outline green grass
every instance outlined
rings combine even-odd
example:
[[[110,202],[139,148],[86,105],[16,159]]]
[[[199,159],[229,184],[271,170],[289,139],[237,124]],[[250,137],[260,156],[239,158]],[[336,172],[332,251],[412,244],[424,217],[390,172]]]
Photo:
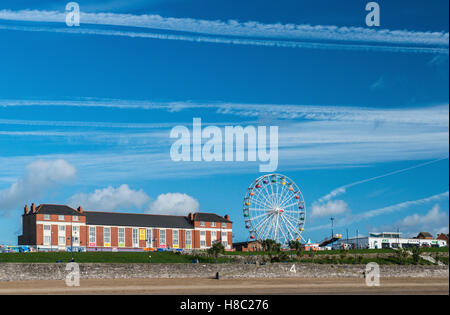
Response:
[[[422,252],[449,252],[449,248],[448,246],[446,247],[434,247],[426,248],[422,248]]]
[[[75,261],[81,263],[149,263],[149,255],[151,255],[151,263],[191,263],[193,259],[198,259],[200,263],[215,263],[215,259],[211,257],[206,257],[191,255],[182,255],[171,252],[119,252],[115,253],[111,252],[89,252],[85,253],[74,253]],[[54,263],[60,260],[63,262],[69,262],[72,256],[70,252],[52,252],[50,253],[0,253],[0,263]],[[231,262],[233,260],[229,258],[218,258],[219,263]]]
[[[313,252],[317,255],[336,255],[340,254],[344,252],[350,254],[355,254],[388,253],[393,253],[396,251],[392,249],[360,249],[358,250],[345,250],[347,251],[339,250],[333,250],[315,251]],[[225,254],[230,255],[240,255],[244,256],[259,255],[265,255],[268,253],[263,251],[258,251],[260,252],[228,252]],[[285,251],[283,252],[289,255],[296,255],[296,251]],[[304,251],[303,250],[302,255],[309,255],[307,254],[312,252],[308,251]]]
[[[444,264],[449,265],[449,257],[439,257],[439,261],[443,262]]]

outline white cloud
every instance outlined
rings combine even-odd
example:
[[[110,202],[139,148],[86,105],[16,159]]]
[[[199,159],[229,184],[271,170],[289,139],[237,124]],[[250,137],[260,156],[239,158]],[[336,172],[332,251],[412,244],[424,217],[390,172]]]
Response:
[[[18,179],[8,188],[0,190],[0,210],[12,210],[38,198],[42,197],[48,189],[54,187],[58,184],[64,183],[74,178],[76,173],[76,168],[65,160],[61,159],[55,160],[39,160],[28,164],[24,176]]]
[[[434,230],[437,227],[441,227],[446,221],[448,224],[448,214],[442,211],[440,207],[437,203],[433,208],[429,210],[429,212],[422,216],[419,214],[414,214],[410,216],[405,217],[404,219],[399,222],[399,226],[406,228],[418,227],[425,230],[430,229]],[[448,226],[447,229],[448,231]]]
[[[69,198],[68,203],[75,208],[81,205],[85,210],[98,211],[106,210],[110,211],[117,210],[127,210],[130,208],[142,208],[150,199],[148,195],[142,190],[131,190],[128,185],[124,184],[116,188],[109,186],[103,189],[96,189],[93,193],[87,194],[82,193],[76,194]]]
[[[199,207],[199,202],[194,198],[186,194],[180,193],[167,193],[159,195],[155,201],[150,204],[149,209],[149,213],[163,214],[180,215],[185,215],[191,212],[198,211]]]
[[[417,213],[407,216],[402,219],[398,221],[393,225],[386,225],[377,230],[389,231],[398,229],[403,232],[404,235],[415,236],[421,231],[428,232],[435,236],[439,233],[448,233],[449,229],[449,217],[447,212],[441,210],[440,206],[436,203],[426,214],[422,215]]]
[[[311,217],[319,217],[330,216],[348,213],[350,210],[347,203],[345,201],[341,200],[335,200],[331,201],[328,201],[328,202],[324,204],[320,204],[316,203],[312,205],[312,210]]]

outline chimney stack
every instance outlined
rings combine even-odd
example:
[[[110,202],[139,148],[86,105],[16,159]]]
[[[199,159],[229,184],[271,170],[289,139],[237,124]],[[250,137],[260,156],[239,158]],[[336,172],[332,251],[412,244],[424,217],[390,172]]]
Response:
[[[83,209],[82,206],[79,206],[77,210],[79,211],[77,212],[83,213]]]
[[[225,219],[229,221],[230,219],[230,217],[227,213],[224,217]]]
[[[24,210],[24,214],[28,214],[29,210],[28,205],[25,205]]]
[[[32,203],[31,206],[31,213],[35,213],[36,212],[36,208],[34,203]]]
[[[193,215],[194,214],[190,213],[188,215],[189,220],[192,221],[193,221],[194,217],[193,219]]]

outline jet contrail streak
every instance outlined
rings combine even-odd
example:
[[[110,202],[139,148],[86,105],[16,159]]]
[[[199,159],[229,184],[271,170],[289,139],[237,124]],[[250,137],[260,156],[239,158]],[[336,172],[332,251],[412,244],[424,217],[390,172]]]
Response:
[[[381,175],[351,183],[337,188],[333,190],[328,194],[319,199],[318,202],[321,203],[325,202],[337,196],[345,193],[347,189],[348,188],[368,182],[386,177],[404,172],[421,167],[435,163],[449,158],[448,156],[446,157],[430,161],[423,163],[410,167],[407,168],[394,171]]]

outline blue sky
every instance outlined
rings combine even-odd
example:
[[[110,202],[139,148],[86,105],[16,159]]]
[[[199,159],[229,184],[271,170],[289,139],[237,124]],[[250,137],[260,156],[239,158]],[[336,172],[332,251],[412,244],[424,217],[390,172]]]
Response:
[[[2,0],[0,9],[0,243],[15,243],[20,232],[20,214],[25,203],[83,203],[84,209],[179,213],[180,203],[207,211],[231,215],[236,241],[248,239],[242,216],[242,200],[249,184],[260,175],[257,164],[246,162],[225,163],[187,162],[176,163],[170,160],[170,129],[176,125],[191,125],[193,117],[201,117],[203,123],[213,125],[279,125],[279,172],[291,177],[302,189],[307,205],[307,220],[304,237],[319,241],[330,234],[329,216],[336,217],[336,231],[365,234],[371,231],[400,229],[408,235],[424,229],[433,233],[448,232],[448,94],[448,1],[435,1],[431,7],[426,1],[378,1],[381,8],[381,27],[369,29],[365,24],[365,1],[167,1],[78,1],[82,12],[81,26],[69,28],[64,22],[65,1]],[[322,199],[336,188],[400,170],[406,170],[351,186],[328,198]]]

